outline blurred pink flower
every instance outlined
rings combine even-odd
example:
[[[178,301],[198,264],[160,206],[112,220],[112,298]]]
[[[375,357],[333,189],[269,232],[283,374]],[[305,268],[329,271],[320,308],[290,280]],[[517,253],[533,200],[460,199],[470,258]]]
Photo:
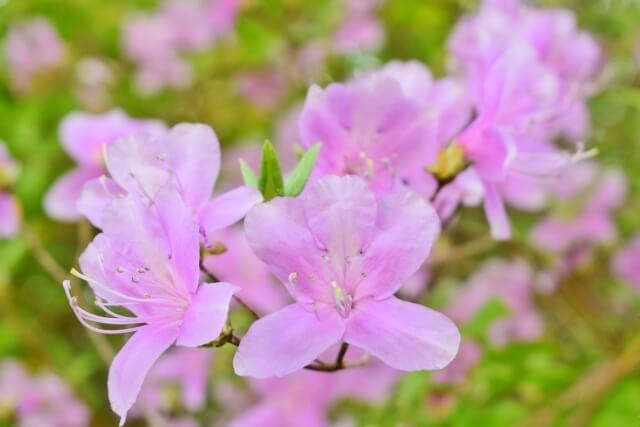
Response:
[[[461,342],[460,348],[458,354],[451,364],[442,370],[434,372],[432,378],[436,384],[454,384],[463,382],[467,376],[468,371],[472,369],[481,359],[483,352],[481,347],[473,341],[464,338]]]
[[[590,246],[600,243],[609,243],[616,237],[617,233],[613,215],[616,209],[623,203],[627,193],[627,180],[621,171],[613,169],[604,169],[594,162],[582,162],[573,166],[557,179],[551,182],[549,191],[552,198],[556,199],[565,212],[551,212],[536,225],[531,233],[532,243],[538,247],[556,254],[564,253],[581,244],[586,244]],[[567,208],[572,210],[573,214],[566,212]]]
[[[17,178],[18,172],[18,167],[9,152],[4,142],[0,141],[0,238],[10,238],[15,236],[19,231],[22,220],[22,214],[20,205],[17,199],[11,191],[12,188]]]
[[[22,427],[37,427],[41,426],[54,427],[84,427],[89,425],[89,412],[86,406],[77,398],[66,384],[54,374],[45,373],[34,376],[30,376],[19,362],[5,358],[0,364],[0,406],[14,413],[17,424]]]
[[[354,16],[348,18],[337,31],[334,37],[334,47],[337,52],[343,54],[355,54],[375,51],[381,48],[384,42],[385,34],[384,28],[380,22],[375,18],[370,16]]]
[[[329,427],[328,410],[341,399],[349,398],[371,403],[384,401],[398,377],[396,372],[379,363],[372,363],[364,367],[350,369],[330,374],[308,371],[301,371],[279,378],[259,379],[251,379],[249,385],[258,399],[254,406],[240,410],[241,414],[229,422],[229,427],[251,427],[255,426],[268,427]],[[336,348],[325,352],[328,358],[335,358]],[[349,353],[347,361],[361,356],[358,352]]]
[[[120,417],[123,426],[128,411],[135,402],[146,375],[157,359],[174,343],[180,346],[195,347],[209,343],[218,337],[224,327],[231,297],[239,289],[228,283],[200,284],[199,279],[200,237],[197,223],[175,187],[166,184],[147,204],[135,194],[113,200],[104,210],[102,224],[104,231],[95,238],[79,259],[83,273],[73,273],[88,282],[95,294],[95,304],[107,315],[97,315],[80,307],[77,299],[72,296],[69,281],[65,282],[64,287],[72,309],[82,324],[92,331],[107,334],[134,333],[114,359],[109,370],[108,389],[112,408]],[[132,315],[119,314],[111,308],[117,306],[126,308]],[[106,329],[93,324],[120,326],[115,329]]]
[[[382,2],[375,0],[347,0],[343,2],[345,7],[344,20],[334,36],[333,45],[336,52],[347,55],[372,52],[381,48],[384,42],[385,36],[385,30],[382,24],[375,15],[378,8]]]
[[[485,72],[498,57],[514,47],[531,51],[534,56],[534,61],[543,69],[545,74],[551,74],[570,90],[569,104],[550,122],[545,123],[545,127],[552,128],[569,138],[576,139],[584,138],[589,126],[588,111],[585,104],[585,97],[592,89],[592,85],[602,61],[602,52],[595,38],[590,34],[577,28],[575,15],[570,10],[537,8],[522,2],[507,0],[485,0],[477,14],[467,15],[460,19],[449,40],[449,47],[454,59],[456,67],[469,73]],[[577,126],[576,114],[587,115]]]
[[[446,312],[456,321],[463,323],[467,323],[473,320],[474,316],[491,300],[496,299],[504,303],[511,312],[509,316],[498,319],[491,326],[489,332],[489,338],[494,345],[503,345],[512,340],[522,340],[527,341],[536,339],[541,335],[543,324],[533,301],[533,274],[530,267],[523,261],[509,261],[494,259],[487,262],[458,290]]]
[[[241,186],[220,195],[212,199],[211,195],[220,170],[220,149],[218,140],[212,129],[208,125],[183,123],[173,127],[162,135],[157,135],[138,133],[119,140],[106,148],[104,155],[109,178],[104,176],[94,179],[85,185],[78,208],[95,226],[102,227],[103,208],[112,200],[124,194],[135,194],[147,202],[155,197],[156,192],[169,182],[175,184],[181,196],[185,201],[192,215],[198,222],[200,231],[206,243],[207,233],[222,229],[242,219],[255,204],[261,201],[262,197],[257,189],[246,186]]]
[[[209,49],[217,38],[232,30],[236,15],[240,4],[240,0],[165,0],[157,11],[150,13],[139,13],[131,17],[125,22],[123,38],[123,47],[127,56],[139,65],[136,78],[139,87],[144,93],[152,94],[166,87],[185,88],[192,84],[193,76],[191,65],[181,56],[185,52],[195,52]]]
[[[132,413],[140,404],[147,408],[153,408],[165,413],[169,413],[174,410],[177,403],[190,412],[195,412],[202,409],[206,403],[211,365],[213,360],[213,350],[204,348],[189,348],[184,347],[172,349],[162,356],[149,372],[137,403],[132,410]],[[176,385],[179,387],[178,395],[180,402],[175,402],[170,398],[174,396],[166,390]]]
[[[257,106],[268,109],[275,107],[286,94],[287,88],[286,81],[280,70],[268,68],[266,69],[239,75],[236,79],[236,88],[240,95],[241,95]]]
[[[423,306],[402,301],[393,296],[407,278],[417,271],[426,258],[439,231],[438,218],[432,208],[417,195],[407,192],[393,193],[376,201],[363,178],[327,176],[318,181],[300,198],[278,198],[254,208],[245,221],[246,234],[256,256],[266,263],[287,289],[296,302],[253,323],[241,342],[234,360],[236,374],[261,378],[286,375],[304,367],[330,347],[342,341],[369,352],[392,367],[401,370],[439,369],[447,365],[455,356],[459,342],[459,331],[447,317]]]
[[[12,83],[17,90],[22,91],[27,90],[31,85],[36,74],[61,66],[65,58],[65,48],[56,30],[47,18],[37,17],[24,22],[10,26],[5,45],[5,51]]]
[[[636,235],[627,245],[616,253],[612,261],[612,270],[619,278],[625,281],[635,289],[640,291],[640,235]]]
[[[76,163],[76,168],[60,177],[50,188],[44,198],[44,208],[49,216],[60,221],[76,221],[82,218],[77,206],[85,184],[91,180],[97,178],[103,174],[105,170],[103,155],[104,146],[112,145],[116,140],[132,134],[141,133],[156,135],[163,133],[166,128],[160,121],[133,119],[120,110],[113,110],[106,113],[96,115],[80,112],[74,112],[67,115],[60,124],[59,135],[63,148]]]

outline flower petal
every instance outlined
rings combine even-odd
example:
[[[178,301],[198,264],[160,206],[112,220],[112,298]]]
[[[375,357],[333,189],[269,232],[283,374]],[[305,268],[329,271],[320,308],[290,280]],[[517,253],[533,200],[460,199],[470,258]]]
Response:
[[[177,345],[192,347],[203,345],[215,340],[219,336],[226,322],[230,303],[233,294],[240,289],[228,283],[221,282],[213,284],[204,284],[200,286],[193,300],[187,309],[184,315],[183,320],[177,340]]]
[[[344,341],[371,353],[393,368],[405,371],[441,369],[450,363],[457,353],[460,341],[460,334],[455,324],[446,316],[438,312],[417,304],[406,302],[393,297],[380,301],[371,299],[363,301],[356,305],[348,324]]]
[[[310,228],[316,238],[326,246],[329,251],[342,259],[348,256],[356,256],[368,243],[372,234],[376,217],[376,203],[374,195],[364,179],[353,176],[327,176],[315,183],[306,193],[304,197],[304,205],[306,217]]]
[[[248,241],[256,256],[268,265],[270,269],[282,282],[297,301],[310,303],[321,297],[320,292],[330,292],[330,286],[320,286],[309,277],[323,270],[322,260],[323,252],[318,248],[314,237],[307,227],[303,204],[301,198],[276,198],[266,203],[258,205],[245,218],[245,231]],[[295,284],[289,279],[295,276]]]
[[[199,264],[200,238],[198,226],[185,202],[172,185],[167,185],[157,192],[154,202],[159,221],[169,245],[169,257],[172,268],[173,278],[173,283],[182,284],[191,294],[195,293],[199,280],[200,271]]]
[[[361,267],[355,273],[365,273],[366,276],[356,288],[356,300],[370,296],[380,299],[386,298],[394,294],[408,278],[412,276],[420,267],[427,257],[440,231],[440,222],[437,214],[434,209],[415,193],[405,191],[387,195],[378,201],[378,214],[376,220],[377,234],[365,252]]]
[[[209,126],[201,124],[182,123],[173,127],[166,135],[167,156],[172,168],[177,176],[182,196],[195,213],[208,201],[212,194],[214,185],[220,171],[220,149],[218,140],[213,130]]]
[[[19,232],[21,221],[21,209],[16,199],[12,194],[0,191],[0,238],[9,238],[14,236]]]
[[[332,307],[320,306],[314,311],[306,309],[298,304],[292,304],[253,323],[241,342],[234,359],[234,368],[237,375],[261,378],[286,375],[303,368],[331,346],[341,339],[345,330],[345,322]]]
[[[113,411],[121,417],[120,426],[124,425],[128,411],[135,402],[147,373],[160,356],[164,352],[172,345],[178,334],[178,325],[147,325],[138,330],[127,342],[114,359],[109,370],[108,384],[109,398]]]
[[[257,189],[247,186],[241,186],[218,196],[206,204],[200,213],[200,223],[204,230],[208,233],[227,227],[243,219],[254,206],[262,201],[262,196]]]
[[[61,176],[50,188],[44,198],[44,209],[50,217],[60,221],[74,222],[82,218],[77,208],[77,204],[80,199],[84,185],[91,180],[99,177],[103,173],[97,168],[77,168]]]
[[[511,228],[502,197],[496,185],[485,183],[485,189],[484,204],[485,214],[490,225],[491,233],[492,237],[497,240],[508,240],[511,236]]]
[[[84,216],[96,227],[102,228],[102,216],[105,208],[115,197],[124,196],[124,191],[111,179],[103,176],[99,178],[91,180],[84,185],[81,196],[77,204],[77,208],[79,213]]]

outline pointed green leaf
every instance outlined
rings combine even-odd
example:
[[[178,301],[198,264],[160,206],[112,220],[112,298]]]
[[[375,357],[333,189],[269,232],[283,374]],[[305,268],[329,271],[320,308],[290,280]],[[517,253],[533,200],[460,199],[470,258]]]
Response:
[[[320,143],[317,143],[304,153],[300,160],[288,178],[285,187],[285,196],[297,196],[303,191],[309,178],[315,164],[321,145]]]
[[[280,166],[274,147],[269,141],[265,141],[262,152],[260,176],[258,182],[258,188],[261,192],[265,202],[279,196],[284,196],[284,184]]]
[[[239,159],[240,168],[245,185],[256,188],[258,185],[258,178],[253,170],[243,159]]]

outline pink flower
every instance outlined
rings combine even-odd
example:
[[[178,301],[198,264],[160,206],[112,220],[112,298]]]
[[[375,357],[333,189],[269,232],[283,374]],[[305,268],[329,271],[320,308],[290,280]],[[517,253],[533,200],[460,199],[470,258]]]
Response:
[[[447,365],[456,354],[459,342],[459,331],[447,317],[423,306],[402,301],[393,296],[406,279],[416,272],[426,258],[439,230],[439,222],[433,209],[417,195],[407,192],[392,193],[376,201],[363,178],[328,176],[318,181],[300,198],[278,198],[257,207],[247,216],[245,223],[247,238],[255,253],[285,285],[296,302],[253,323],[241,342],[234,360],[236,374],[261,378],[286,375],[304,367],[330,347],[342,341],[371,353],[392,367],[402,370],[438,369]]]
[[[134,333],[114,359],[109,371],[108,388],[112,409],[120,416],[123,425],[128,411],[134,403],[147,373],[155,361],[174,343],[180,346],[195,347],[211,342],[219,336],[226,321],[230,299],[238,289],[229,283],[199,284],[199,226],[174,186],[168,185],[157,192],[154,198],[145,202],[135,194],[113,200],[105,209],[102,220],[103,232],[97,236],[81,256],[80,263],[83,274],[75,272],[77,276],[88,282],[96,296],[95,303],[106,315],[95,314],[80,307],[77,299],[72,296],[69,281],[65,282],[65,291],[74,312],[83,325],[93,331],[108,334]],[[127,309],[131,314],[126,316],[112,309],[118,306]],[[106,329],[95,324],[120,326],[114,329]]]
[[[439,150],[436,139],[438,111],[427,108],[412,97],[406,95],[400,80],[383,74],[379,76],[370,76],[345,84],[331,84],[325,90],[314,85],[309,90],[299,121],[300,144],[306,149],[319,141],[322,145],[314,170],[312,180],[328,174],[343,175],[358,175],[366,178],[377,195],[397,189],[403,176],[434,161]]]
[[[591,162],[582,162],[571,167],[561,176],[556,180],[551,182],[550,189],[551,196],[564,206],[564,212],[552,212],[542,219],[534,228],[531,233],[531,237],[533,244],[542,249],[557,254],[566,253],[578,245],[585,244],[590,247],[599,243],[610,243],[617,235],[615,220],[612,215],[620,207],[627,195],[627,181],[621,171],[613,169],[603,169],[598,164]],[[566,210],[572,206],[572,212],[568,216]]]
[[[173,349],[161,358],[150,371],[140,394],[139,401],[147,408],[156,408],[166,413],[170,412],[173,406],[172,400],[167,398],[166,389],[175,385],[179,386],[180,403],[188,412],[194,412],[203,408],[206,402],[210,371],[213,358],[213,353],[211,349],[182,347]]]
[[[382,47],[385,36],[384,28],[376,18],[368,16],[355,16],[347,19],[337,31],[334,38],[334,47],[337,52],[344,54],[353,54],[376,51]]]
[[[209,235],[210,242],[219,242],[224,245],[226,249],[224,253],[206,257],[203,261],[204,268],[220,280],[233,283],[241,288],[237,295],[251,307],[261,313],[268,313],[281,308],[290,302],[289,296],[275,281],[266,264],[254,255],[244,234],[240,229],[230,227]]]
[[[454,384],[463,382],[466,378],[469,371],[480,361],[483,352],[481,347],[476,343],[474,341],[463,339],[460,346],[458,354],[452,363],[442,370],[433,373],[433,381],[437,384],[445,384],[449,383]]]
[[[94,115],[80,112],[71,113],[64,118],[59,127],[59,135],[63,148],[76,163],[77,167],[59,178],[48,191],[44,200],[44,208],[49,216],[60,221],[76,221],[82,218],[77,206],[85,184],[91,180],[97,178],[103,174],[105,170],[103,155],[103,148],[114,143],[118,139],[137,133],[146,133],[157,136],[165,131],[165,127],[161,122],[153,120],[140,120],[131,118],[120,110],[113,110],[107,113]]]
[[[78,399],[64,382],[54,374],[46,373],[31,377],[18,362],[11,360],[5,360],[0,363],[0,406],[13,412],[18,425],[26,427],[31,426],[66,427],[84,427],[89,425],[89,412],[86,406]]]
[[[265,69],[254,72],[241,74],[236,80],[235,85],[239,94],[250,101],[255,105],[262,108],[269,109],[275,107],[278,103],[286,94],[287,89],[285,79],[277,69]]]
[[[17,90],[23,91],[29,88],[37,74],[60,66],[64,60],[65,53],[63,43],[56,30],[46,18],[38,17],[16,25],[12,25],[7,36],[5,48],[11,79],[13,84]]]
[[[511,316],[499,319],[492,324],[489,333],[490,341],[496,345],[503,345],[512,340],[535,340],[542,332],[542,321],[533,302],[533,279],[530,267],[522,261],[507,262],[503,260],[495,259],[489,261],[480,268],[457,293],[447,311],[450,316],[458,322],[467,323],[492,299],[497,299],[505,304],[511,312]]]
[[[466,159],[470,162],[483,188],[483,199],[486,215],[491,227],[491,235],[497,239],[509,239],[511,231],[505,208],[502,191],[513,175],[539,178],[555,176],[574,163],[591,156],[592,152],[565,153],[545,142],[532,142],[531,137],[541,137],[530,126],[546,116],[553,115],[554,105],[562,102],[563,91],[557,87],[553,76],[545,75],[535,62],[531,62],[531,51],[516,49],[501,55],[483,79],[478,80],[474,85],[477,113],[476,119],[456,137],[456,141],[463,150]],[[531,79],[543,80],[548,77],[549,81],[533,90],[529,88]]]
[[[385,38],[385,31],[383,26],[375,14],[381,2],[376,0],[349,0],[344,2],[346,7],[344,20],[334,36],[334,50],[339,53],[347,55],[370,52],[376,51],[381,48]]]
[[[242,219],[255,204],[261,201],[261,194],[254,188],[242,186],[211,199],[211,195],[220,170],[220,149],[216,135],[210,127],[202,124],[191,124],[183,123],[175,126],[161,136],[139,133],[120,140],[105,149],[105,159],[110,178],[102,177],[93,180],[85,186],[78,208],[95,226],[102,227],[102,210],[110,201],[124,194],[132,193],[147,201],[152,200],[159,189],[169,182],[175,185],[196,220],[204,237],[209,233],[224,228]]]
[[[127,56],[138,64],[136,79],[140,89],[147,94],[155,93],[165,87],[185,88],[193,82],[193,72],[190,64],[181,57],[183,52],[203,51],[210,48],[215,40],[232,29],[239,6],[240,0],[165,0],[156,12],[136,14],[127,20],[124,27],[123,47]]]
[[[573,139],[584,138],[589,127],[588,112],[584,98],[592,89],[592,83],[600,67],[602,56],[601,50],[593,36],[577,28],[575,15],[569,10],[534,8],[522,2],[510,0],[486,0],[477,14],[464,16],[459,22],[450,38],[449,45],[457,66],[468,73],[484,73],[498,57],[514,47],[531,51],[537,68],[552,76],[570,90],[570,99],[552,122],[546,123],[545,127]],[[587,115],[586,119],[576,120],[577,115]]]
[[[18,201],[11,191],[18,174],[18,167],[9,152],[4,142],[0,141],[0,238],[10,238],[15,236],[19,231],[22,220],[22,212]]]
[[[295,427],[299,426],[326,427],[332,425],[328,419],[328,411],[340,399],[349,398],[372,403],[383,401],[398,377],[395,372],[381,364],[371,364],[366,367],[356,368],[330,374],[307,371],[301,371],[279,378],[259,379],[251,379],[249,385],[258,399],[254,406],[242,410],[240,415],[230,421],[229,427]],[[328,352],[334,359],[337,352],[333,349]]]
[[[618,277],[625,281],[635,289],[640,291],[640,263],[637,262],[640,258],[640,235],[636,235],[627,245],[616,253],[612,262],[612,270]]]

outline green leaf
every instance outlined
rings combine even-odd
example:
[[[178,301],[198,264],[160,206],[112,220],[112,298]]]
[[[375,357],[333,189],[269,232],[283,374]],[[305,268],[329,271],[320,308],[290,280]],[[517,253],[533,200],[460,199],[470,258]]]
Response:
[[[248,186],[256,188],[258,185],[258,178],[253,170],[243,159],[239,159],[239,163],[244,183]]]
[[[274,147],[269,141],[265,141],[262,151],[261,166],[260,175],[258,183],[258,188],[261,192],[265,202],[279,196],[284,196],[284,184],[281,169]]]
[[[318,155],[321,145],[320,143],[317,143],[308,150],[304,154],[288,178],[285,187],[285,196],[298,196],[304,189],[311,173]]]

